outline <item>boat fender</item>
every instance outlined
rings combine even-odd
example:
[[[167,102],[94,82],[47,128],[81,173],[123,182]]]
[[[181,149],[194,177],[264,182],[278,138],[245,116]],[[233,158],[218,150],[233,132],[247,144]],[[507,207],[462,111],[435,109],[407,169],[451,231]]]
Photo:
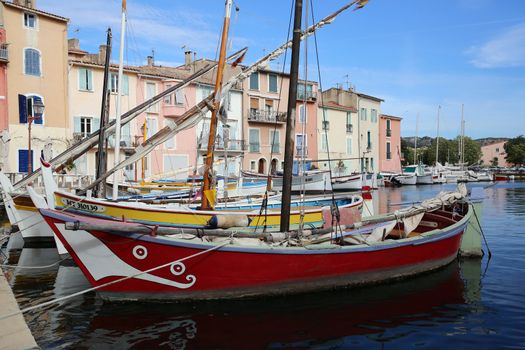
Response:
[[[220,228],[225,229],[233,227],[246,227],[250,225],[251,219],[247,215],[237,214],[219,214],[211,217],[208,223],[208,228]]]

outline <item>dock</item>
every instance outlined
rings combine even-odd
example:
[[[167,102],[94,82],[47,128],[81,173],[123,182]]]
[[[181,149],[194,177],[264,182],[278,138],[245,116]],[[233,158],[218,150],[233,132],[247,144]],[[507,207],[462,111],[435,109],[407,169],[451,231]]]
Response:
[[[20,314],[6,319],[0,320],[0,350],[9,349],[39,349],[39,348],[30,330],[25,321],[24,317]],[[3,315],[12,313],[20,310],[18,304],[6,278],[3,271],[0,268],[0,316]]]

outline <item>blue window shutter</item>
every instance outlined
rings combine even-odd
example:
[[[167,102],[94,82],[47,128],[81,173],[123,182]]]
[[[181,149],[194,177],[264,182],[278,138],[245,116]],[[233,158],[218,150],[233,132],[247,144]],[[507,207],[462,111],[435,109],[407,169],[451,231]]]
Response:
[[[91,128],[92,132],[93,132],[97,131],[100,127],[100,118],[93,118],[92,123],[92,130]]]
[[[27,118],[28,114],[27,107],[27,99],[25,95],[18,94],[19,108],[19,121],[21,124],[26,123],[27,123]]]
[[[79,88],[80,90],[84,90],[88,89],[86,87],[87,84],[86,79],[86,69],[82,68],[80,68],[79,71]]]
[[[34,118],[34,123],[37,124],[42,125],[43,123],[43,115],[40,115],[40,117],[35,119]],[[37,96],[33,96],[33,102],[39,101],[42,102],[42,100],[41,98]],[[36,114],[35,117],[37,116]]]
[[[19,167],[18,171],[22,173],[27,172],[28,170],[28,150],[22,149],[20,150],[18,150],[18,159]],[[32,149],[31,154],[31,159],[34,158],[32,157],[34,152]],[[33,166],[33,161],[32,164]]]
[[[88,70],[87,71],[87,88],[89,91],[93,91],[93,81],[92,70],[90,69]]]
[[[122,94],[125,95],[129,95],[129,84],[128,77],[127,75],[123,75],[122,78]]]
[[[81,117],[74,117],[74,130],[72,130],[76,133],[80,133],[81,131]]]

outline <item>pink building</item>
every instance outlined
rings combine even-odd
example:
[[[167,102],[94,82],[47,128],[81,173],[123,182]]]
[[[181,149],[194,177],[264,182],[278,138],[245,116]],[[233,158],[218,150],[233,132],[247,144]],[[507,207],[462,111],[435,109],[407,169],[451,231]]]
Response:
[[[383,114],[381,114],[379,121],[379,170],[382,172],[400,172],[401,168],[400,149],[401,149],[400,128],[402,118]]]
[[[482,154],[481,159],[481,164],[485,166],[496,166],[507,167],[511,165],[504,159],[507,155],[504,148],[506,141],[500,141],[496,142],[482,146],[481,149]]]

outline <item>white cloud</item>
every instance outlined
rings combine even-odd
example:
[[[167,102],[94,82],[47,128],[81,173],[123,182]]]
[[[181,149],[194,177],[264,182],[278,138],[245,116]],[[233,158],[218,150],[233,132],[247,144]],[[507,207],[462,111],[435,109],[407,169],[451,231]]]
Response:
[[[525,66],[525,23],[523,23],[512,27],[503,33],[480,46],[474,46],[467,50],[467,54],[473,57],[470,63],[479,68],[492,68],[515,67],[521,67]]]

